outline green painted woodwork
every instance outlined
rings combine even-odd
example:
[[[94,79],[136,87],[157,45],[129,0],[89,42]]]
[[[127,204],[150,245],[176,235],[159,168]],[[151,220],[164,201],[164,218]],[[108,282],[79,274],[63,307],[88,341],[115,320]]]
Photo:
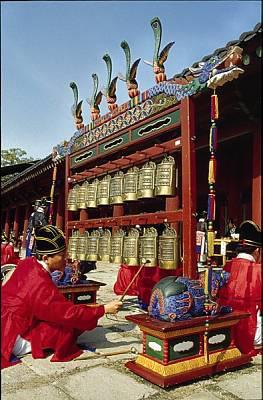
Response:
[[[199,341],[199,334],[195,334],[197,335],[191,335],[174,339],[170,339],[169,342],[169,361],[185,358],[193,356],[198,354],[200,346]],[[173,346],[181,344],[181,346],[185,347],[185,351],[175,351]],[[191,341],[193,344],[191,348],[189,348],[191,345]]]
[[[146,354],[155,358],[160,359],[158,360],[163,360],[163,342],[161,339],[148,335],[146,335]],[[156,345],[161,347],[160,351],[156,350],[149,346],[152,346],[151,343],[155,343]]]
[[[221,349],[225,349],[228,347],[229,347],[231,341],[230,328],[227,328],[218,330],[212,331],[210,331],[208,335],[208,349],[209,351],[213,351]],[[225,337],[225,338],[222,342],[213,344],[209,343],[209,339],[213,336],[213,337],[216,335],[224,335]]]
[[[94,148],[83,151],[82,153],[75,156],[71,158],[70,164],[71,168],[74,167],[75,167],[92,158],[96,156],[97,155],[96,148],[95,146]]]
[[[139,127],[139,128],[132,130],[131,135],[131,140],[133,141],[165,128],[166,129],[173,124],[179,122],[180,118],[180,112],[181,111],[177,110],[173,112],[158,118],[154,120],[149,123]]]
[[[98,152],[99,154],[103,154],[125,144],[129,142],[129,134],[128,132],[126,133],[121,135],[117,137],[99,145],[99,149]]]

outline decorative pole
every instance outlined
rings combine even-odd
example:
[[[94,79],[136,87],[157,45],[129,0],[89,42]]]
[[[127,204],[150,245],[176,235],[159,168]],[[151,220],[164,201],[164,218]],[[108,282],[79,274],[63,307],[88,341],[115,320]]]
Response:
[[[52,179],[52,183],[50,193],[50,203],[49,214],[48,223],[52,225],[53,216],[54,212],[54,194],[56,181],[57,175],[57,162],[59,158],[58,152],[57,152],[56,148],[53,148],[52,155],[52,161],[54,162]]]
[[[214,240],[215,236],[213,222],[214,224],[215,218],[216,203],[215,194],[216,172],[216,160],[217,138],[217,129],[216,122],[219,116],[218,105],[218,99],[214,88],[214,92],[211,98],[211,122],[209,138],[209,147],[210,155],[208,175],[208,182],[209,188],[208,199],[207,222],[207,264],[205,272],[205,299],[204,308],[206,315],[204,338],[204,355],[206,364],[210,363],[209,362],[208,339],[209,327],[209,321],[208,316],[214,303],[210,301],[212,270],[212,257],[214,253]]]

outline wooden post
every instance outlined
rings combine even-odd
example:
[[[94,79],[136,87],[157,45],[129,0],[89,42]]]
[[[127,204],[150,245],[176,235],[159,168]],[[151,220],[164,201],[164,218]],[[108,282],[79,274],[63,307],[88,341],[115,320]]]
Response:
[[[85,209],[81,209],[80,212],[80,222],[83,221],[87,220],[88,218],[88,211]],[[85,231],[85,227],[79,229],[80,233],[84,233]]]
[[[64,202],[65,218],[65,227],[64,225],[65,232],[64,230],[65,234],[66,243],[68,246],[68,241],[69,235],[68,228],[67,223],[68,225],[68,214],[67,203],[68,193],[69,189],[68,178],[70,175],[70,162],[68,154],[65,159],[65,189],[64,196],[65,204]]]
[[[18,205],[15,209],[14,224],[14,236],[16,240],[18,239],[19,229],[19,214],[20,210]]]
[[[9,237],[10,229],[10,210],[8,207],[6,210],[6,214],[5,223],[4,230],[7,237]]]
[[[255,223],[261,227],[261,217],[262,219],[261,210],[261,189],[262,185],[261,164],[261,135],[259,127],[253,135],[253,146],[252,177],[252,219]]]
[[[27,231],[29,220],[29,219],[31,212],[31,207],[29,204],[27,207],[26,205],[25,216],[23,230],[22,248],[23,249],[27,248],[26,247],[26,239]]]
[[[63,221],[64,223],[64,214],[65,216],[64,209],[64,201],[63,203],[64,198],[63,193],[59,193],[57,201],[57,205],[56,220],[56,226],[62,230],[64,230]]]
[[[181,127],[182,149],[182,201],[183,223],[183,275],[192,278],[196,278],[197,274],[197,258],[195,252],[196,217],[196,166],[195,143],[195,117],[194,102],[192,98],[186,97],[181,102]]]
[[[124,206],[122,205],[114,205],[113,208],[113,217],[119,217],[124,215]],[[119,226],[114,226],[112,229],[112,233],[114,234],[119,228]]]

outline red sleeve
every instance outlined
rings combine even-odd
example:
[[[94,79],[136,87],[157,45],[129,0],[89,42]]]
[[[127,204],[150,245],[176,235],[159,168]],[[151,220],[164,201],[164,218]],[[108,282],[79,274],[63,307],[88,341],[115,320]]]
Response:
[[[34,317],[39,320],[56,323],[66,327],[82,330],[90,330],[96,328],[98,319],[104,315],[105,310],[103,305],[93,307],[89,307],[85,305],[76,305],[65,299],[63,295],[59,292],[57,288],[47,275],[48,278],[39,280],[37,285],[32,283],[33,290],[31,292],[30,301],[28,305],[29,306]]]

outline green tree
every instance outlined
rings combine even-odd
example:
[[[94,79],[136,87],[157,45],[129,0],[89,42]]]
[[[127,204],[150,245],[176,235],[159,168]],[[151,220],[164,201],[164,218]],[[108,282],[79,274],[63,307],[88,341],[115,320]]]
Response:
[[[31,157],[28,157],[26,151],[22,149],[18,148],[10,148],[12,149],[2,150],[1,151],[1,167],[11,165],[17,164],[29,161],[33,161],[35,160]]]

